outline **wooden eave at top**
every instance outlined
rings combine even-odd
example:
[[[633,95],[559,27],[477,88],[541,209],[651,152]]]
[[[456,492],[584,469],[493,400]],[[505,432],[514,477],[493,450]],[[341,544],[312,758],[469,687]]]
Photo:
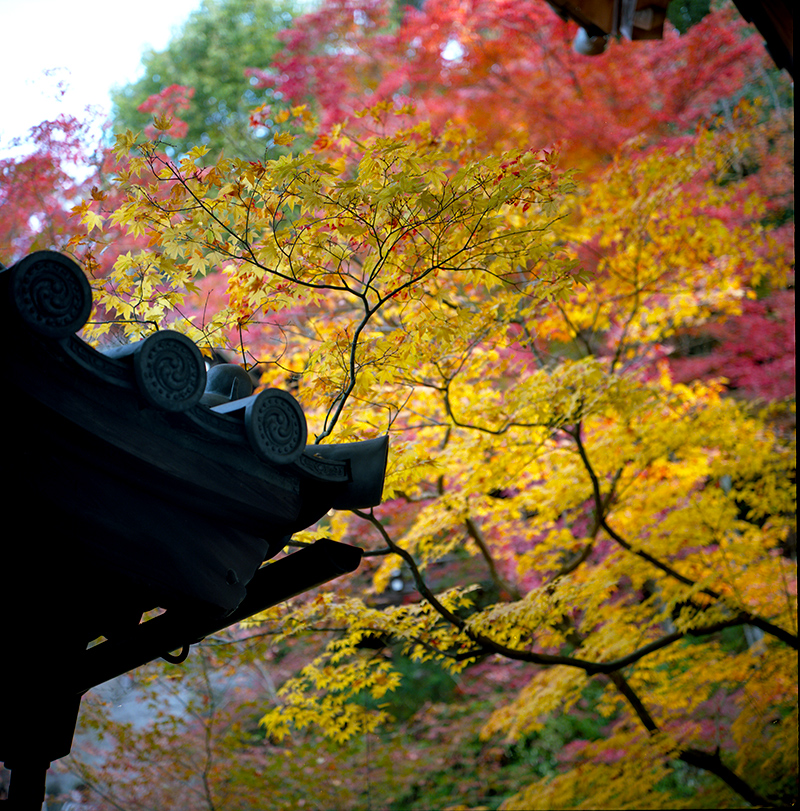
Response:
[[[560,16],[571,19],[593,35],[625,36],[631,39],[659,39],[663,37],[663,18],[670,0],[547,0]],[[785,69],[793,76],[793,8],[787,0],[732,0],[743,18],[754,25],[764,39],[766,47],[778,68]],[[630,23],[634,13],[654,10],[651,27],[642,28]]]

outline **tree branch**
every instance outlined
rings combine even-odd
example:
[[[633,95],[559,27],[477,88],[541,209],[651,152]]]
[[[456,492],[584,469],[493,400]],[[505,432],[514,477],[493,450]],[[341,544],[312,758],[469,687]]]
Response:
[[[677,758],[688,764],[712,773],[724,782],[750,804],[757,806],[776,807],[773,803],[762,797],[744,780],[722,763],[718,749],[713,755],[696,749],[690,748],[683,751]],[[606,675],[628,702],[648,732],[652,734],[658,731],[658,726],[635,691],[621,672],[616,671]]]
[[[579,454],[592,483],[593,495],[598,523],[614,541],[628,551],[646,561],[666,574],[691,588],[696,585],[695,581],[681,574],[667,564],[642,550],[636,549],[610,526],[605,515],[608,501],[603,499],[598,478],[588,457],[581,435],[581,425],[579,422],[573,430],[562,426],[562,430],[574,439]],[[736,624],[751,624],[778,639],[796,650],[798,649],[798,637],[765,619],[746,611],[737,611]],[[703,587],[699,592],[722,602],[726,602],[723,596],[714,589]]]
[[[765,807],[776,807],[775,804],[760,795],[743,779],[722,763],[718,749],[713,755],[701,750],[690,748],[684,751],[678,756],[679,760],[713,774],[724,782],[751,805]],[[607,676],[629,703],[649,733],[654,733],[658,731],[658,726],[634,690],[620,672],[613,672]]]
[[[356,353],[360,336],[375,311],[369,308],[365,295],[363,301],[365,309],[365,314],[356,328],[350,347],[348,376],[349,380],[347,385],[340,395],[335,399],[326,417],[322,432],[316,438],[314,444],[318,444],[330,435],[339,419],[346,403],[356,385],[358,374],[356,366]]]
[[[517,600],[521,599],[521,595],[516,587],[506,582],[504,578],[500,575],[482,532],[475,522],[471,517],[466,517],[465,522],[468,533],[478,547],[487,564],[493,581],[499,590],[506,591],[510,596],[512,600]]]
[[[770,801],[759,794],[745,781],[729,768],[722,763],[720,756],[719,748],[712,754],[697,749],[689,748],[680,754],[678,759],[688,764],[712,773],[724,782],[751,805],[757,807],[779,807],[779,805]]]
[[[508,648],[469,628],[466,621],[451,612],[442,605],[426,585],[412,555],[397,545],[374,515],[374,511],[367,513],[357,510],[352,510],[356,515],[372,524],[380,533],[391,551],[403,558],[411,570],[420,593],[443,618],[454,625],[480,647],[457,654],[453,658],[461,661],[486,655],[497,654],[512,659],[544,666],[560,665],[581,668],[589,675],[601,674],[606,675],[628,702],[649,733],[658,732],[658,726],[641,700],[620,671],[625,667],[653,652],[676,642],[690,634],[675,632],[655,641],[624,657],[605,663],[595,663],[571,657],[536,653]],[[694,749],[687,749],[679,756],[680,760],[714,774],[752,805],[771,807],[776,806],[761,796],[741,778],[721,762],[718,752],[713,755]],[[725,628],[748,623],[750,618],[742,615],[734,619],[692,630],[691,635],[697,636],[715,633]],[[575,632],[577,642],[583,641]]]
[[[478,647],[470,651],[457,654],[455,658],[460,660],[494,654],[518,661],[523,661],[542,666],[553,666],[558,665],[582,669],[589,675],[610,674],[634,663],[654,652],[670,645],[688,636],[701,636],[716,633],[726,628],[750,623],[749,615],[741,614],[734,618],[685,632],[674,632],[658,639],[620,658],[607,662],[595,662],[568,656],[532,652],[508,647],[470,628],[467,621],[450,611],[440,602],[427,585],[412,555],[394,542],[372,511],[368,513],[358,510],[351,510],[354,514],[372,524],[382,536],[391,552],[402,558],[411,570],[417,589],[425,600],[446,620],[456,627]]]

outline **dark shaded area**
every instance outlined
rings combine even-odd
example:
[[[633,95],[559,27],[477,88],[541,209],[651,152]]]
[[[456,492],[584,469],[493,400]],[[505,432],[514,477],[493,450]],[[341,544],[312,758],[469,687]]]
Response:
[[[208,389],[205,363],[196,346],[182,334],[162,330],[137,343],[102,354],[77,337],[91,310],[91,291],[82,270],[67,256],[40,250],[0,273],[0,328],[4,345],[21,349],[2,354],[5,423],[23,439],[10,445],[11,480],[6,484],[6,505],[19,514],[13,524],[16,535],[4,546],[0,607],[5,639],[0,694],[9,699],[0,732],[0,758],[13,773],[10,801],[15,809],[41,808],[48,763],[69,753],[82,694],[94,686],[160,656],[179,663],[188,653],[189,645],[216,631],[358,567],[362,552],[358,548],[324,540],[261,569],[263,562],[283,550],[292,533],[311,524],[333,507],[369,507],[380,503],[387,452],[387,437],[339,446],[307,449],[305,415],[290,393],[270,388],[254,395],[235,368],[215,370]],[[62,675],[49,689],[50,701],[42,702],[40,677],[55,661]],[[143,613],[159,606],[166,612],[141,625]]]

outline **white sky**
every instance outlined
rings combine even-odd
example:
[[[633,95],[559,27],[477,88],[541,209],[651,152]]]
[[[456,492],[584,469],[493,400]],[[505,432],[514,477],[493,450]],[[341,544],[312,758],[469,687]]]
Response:
[[[81,116],[88,105],[99,107],[105,116],[110,110],[109,89],[139,78],[141,54],[147,46],[159,50],[165,47],[174,28],[179,26],[202,0],[134,0],[124,3],[117,0],[0,0],[0,32],[2,39],[0,50],[0,153],[12,138],[25,136],[30,127],[63,113]],[[59,100],[59,82],[67,89]]]

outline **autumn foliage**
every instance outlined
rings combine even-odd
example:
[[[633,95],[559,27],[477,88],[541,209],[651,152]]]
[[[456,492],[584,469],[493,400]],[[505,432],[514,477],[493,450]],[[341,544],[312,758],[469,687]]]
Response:
[[[165,759],[178,736],[193,756],[159,779],[190,808],[226,807],[232,800],[230,774],[254,793],[236,792],[237,807],[261,807],[265,792],[294,805],[305,788],[275,765],[296,756],[324,806],[430,808],[433,790],[442,806],[508,809],[779,806],[797,798],[797,628],[790,122],[755,79],[767,70],[759,46],[730,7],[718,9],[681,37],[671,28],[662,43],[616,43],[594,60],[570,52],[571,28],[542,3],[432,2],[403,13],[378,0],[335,0],[296,20],[271,68],[250,73],[294,103],[271,121],[286,155],[263,162],[213,155],[203,146],[168,157],[171,119],[157,118],[154,133],[117,135],[117,177],[104,199],[86,199],[74,212],[87,227],[71,244],[90,268],[100,268],[117,232],[134,241],[94,283],[100,313],[90,332],[101,343],[113,332],[135,339],[162,326],[185,331],[206,353],[222,352],[259,371],[263,385],[291,387],[307,413],[313,442],[348,441],[389,433],[391,452],[383,505],[370,511],[337,512],[293,540],[298,545],[324,534],[366,548],[360,575],[272,609],[223,637],[205,641],[186,677],[195,697],[186,727],[163,718],[146,732],[118,731],[119,746],[105,773],[83,760],[82,776],[123,808],[158,805],[158,785],[128,779],[122,748]],[[432,762],[404,771],[394,754],[454,752],[448,734],[486,778],[453,795],[435,786]],[[403,717],[404,680],[415,667],[458,687],[459,696]],[[369,746],[386,794],[326,771],[323,765]],[[225,650],[237,664],[241,704],[220,704],[208,670],[223,668]],[[402,738],[400,720],[421,730],[416,743]]]
[[[757,38],[741,36],[746,25],[732,6],[705,18],[681,37],[670,27],[663,41],[649,42],[646,47],[612,42],[606,54],[596,57],[579,56],[571,47],[577,26],[563,21],[541,0],[478,0],[466,3],[449,0],[429,0],[419,9],[407,7],[398,22],[393,5],[382,0],[335,0],[300,18],[281,36],[284,46],[268,69],[249,71],[266,88],[277,90],[296,104],[308,102],[318,108],[323,127],[331,126],[363,107],[366,98],[372,103],[401,98],[413,99],[421,117],[439,126],[449,119],[475,125],[478,138],[489,144],[546,147],[559,142],[571,164],[610,157],[629,138],[676,135],[688,129],[733,87],[741,86],[763,62],[763,48]]]
[[[80,223],[71,218],[71,210],[74,200],[88,193],[91,185],[82,179],[76,179],[70,171],[70,166],[86,167],[92,160],[85,124],[73,118],[63,117],[53,121],[43,122],[31,130],[25,143],[8,144],[6,154],[0,161],[0,260],[7,264],[29,251],[49,247],[63,248],[75,233],[83,230]]]

